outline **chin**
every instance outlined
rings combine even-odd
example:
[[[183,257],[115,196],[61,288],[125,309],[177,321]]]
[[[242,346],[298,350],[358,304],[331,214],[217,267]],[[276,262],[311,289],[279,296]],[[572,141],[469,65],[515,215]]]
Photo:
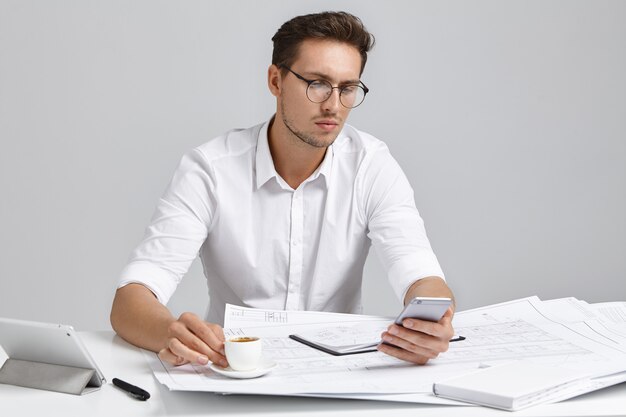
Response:
[[[332,145],[338,136],[337,134],[327,135],[307,135],[303,137],[299,137],[302,141],[314,147],[319,148],[326,148]]]

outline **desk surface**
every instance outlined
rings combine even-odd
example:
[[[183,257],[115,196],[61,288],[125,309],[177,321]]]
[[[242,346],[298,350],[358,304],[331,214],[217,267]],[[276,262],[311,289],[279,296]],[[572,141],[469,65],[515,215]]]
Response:
[[[89,416],[112,416],[121,415],[144,416],[185,416],[206,415],[241,416],[256,413],[260,415],[295,415],[299,416],[340,415],[361,417],[387,415],[392,412],[394,416],[498,416],[626,416],[626,383],[588,394],[557,404],[539,406],[513,413],[480,407],[466,407],[353,400],[274,396],[238,395],[222,395],[210,393],[170,391],[155,379],[141,352],[118,337],[112,332],[80,332],[81,337],[107,379],[107,384],[99,391],[82,396],[76,396],[36,390],[0,384],[0,416],[30,415]],[[146,402],[136,401],[110,384],[114,376],[126,380],[151,392],[151,399]]]

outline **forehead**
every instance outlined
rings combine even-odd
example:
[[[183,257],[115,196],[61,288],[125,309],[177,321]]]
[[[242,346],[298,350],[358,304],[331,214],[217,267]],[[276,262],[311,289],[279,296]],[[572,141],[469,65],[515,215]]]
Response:
[[[361,56],[357,48],[347,43],[332,40],[306,39],[299,45],[297,57],[293,63],[292,68],[297,71],[302,71],[304,75],[322,75],[331,81],[356,80],[360,79],[361,63]]]

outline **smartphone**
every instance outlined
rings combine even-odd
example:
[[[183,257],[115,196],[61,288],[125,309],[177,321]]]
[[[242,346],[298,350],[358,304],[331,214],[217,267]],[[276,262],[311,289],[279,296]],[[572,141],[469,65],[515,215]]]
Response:
[[[395,320],[395,324],[400,325],[401,326],[404,319],[409,318],[414,318],[427,321],[438,322],[442,317],[450,306],[452,302],[451,298],[425,297],[415,297],[409,302]]]

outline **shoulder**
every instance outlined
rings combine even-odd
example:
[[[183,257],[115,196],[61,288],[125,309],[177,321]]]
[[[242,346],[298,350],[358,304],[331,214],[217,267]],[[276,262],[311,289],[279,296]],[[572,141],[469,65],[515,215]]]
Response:
[[[243,129],[233,129],[208,141],[201,145],[194,148],[188,152],[189,156],[193,155],[200,156],[208,162],[214,162],[226,158],[235,158],[244,156],[249,153],[253,153],[256,149],[259,132],[263,125],[262,123],[255,126]]]
[[[233,129],[202,144],[187,151],[182,157],[176,170],[174,178],[192,175],[198,175],[202,177],[213,177],[219,172],[230,169],[229,167],[247,167],[251,165],[251,161],[254,157],[258,138],[258,134],[263,124],[244,129]]]

